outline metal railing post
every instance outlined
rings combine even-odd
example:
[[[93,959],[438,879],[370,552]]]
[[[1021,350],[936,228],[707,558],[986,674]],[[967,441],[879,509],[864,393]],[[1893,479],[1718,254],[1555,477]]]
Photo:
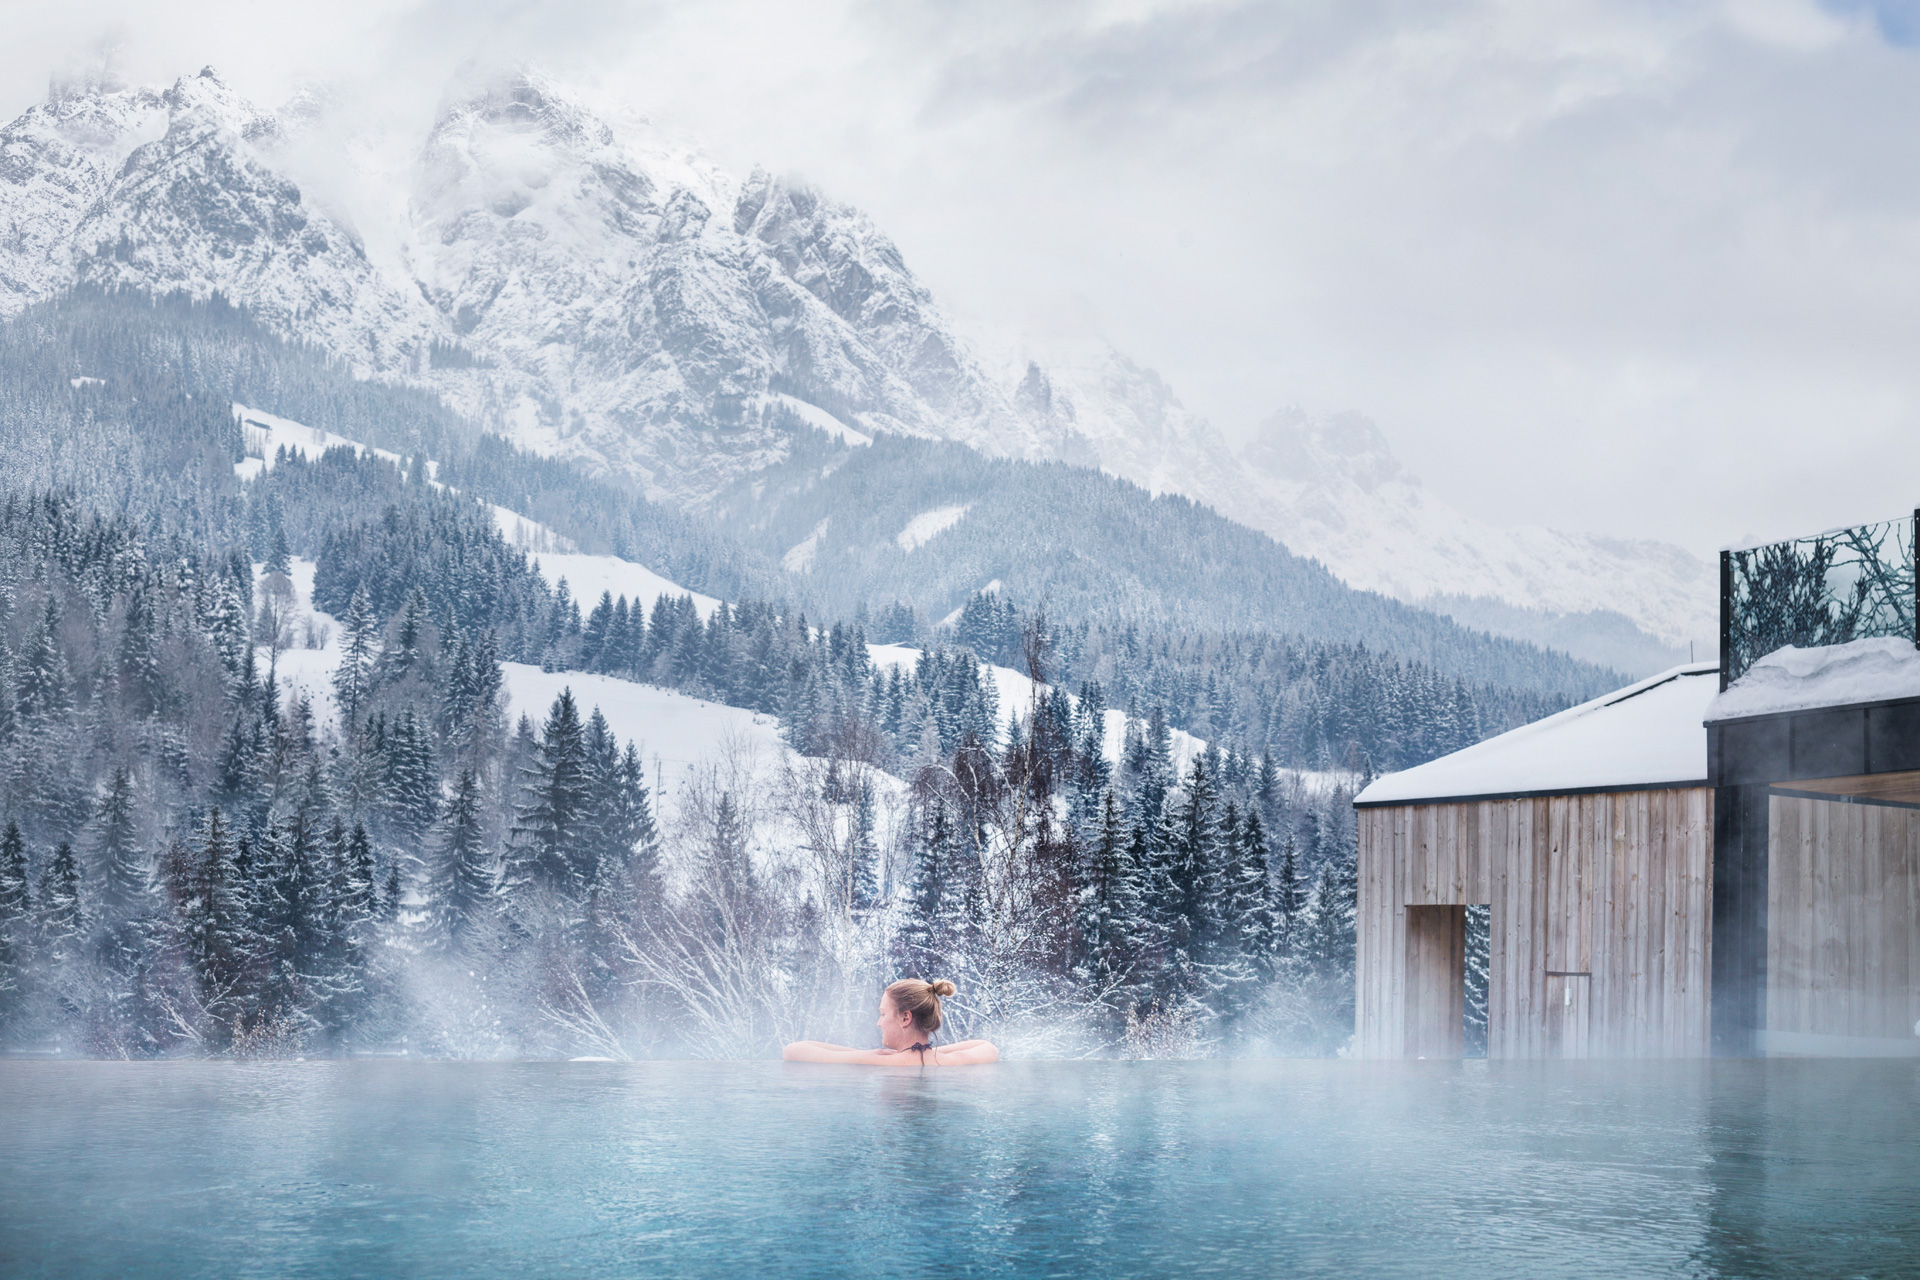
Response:
[[[1720,594],[1719,607],[1720,635],[1719,688],[1723,693],[1729,684],[1729,672],[1732,660],[1731,644],[1732,568],[1732,552],[1723,549],[1720,554]],[[1916,511],[1916,526],[1920,528],[1920,511]],[[1917,643],[1920,643],[1920,632],[1917,632]]]

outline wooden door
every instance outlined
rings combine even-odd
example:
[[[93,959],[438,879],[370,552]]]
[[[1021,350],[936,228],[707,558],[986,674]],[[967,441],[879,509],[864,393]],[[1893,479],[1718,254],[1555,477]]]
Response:
[[[1405,1055],[1410,1058],[1461,1058],[1464,1052],[1465,983],[1465,905],[1407,906]]]

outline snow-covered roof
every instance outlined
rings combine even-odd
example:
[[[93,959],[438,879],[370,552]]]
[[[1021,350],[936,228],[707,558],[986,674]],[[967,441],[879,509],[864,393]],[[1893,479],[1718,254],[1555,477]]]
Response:
[[[1355,804],[1374,805],[1706,783],[1707,773],[1705,711],[1718,690],[1717,664],[1698,663],[1679,666],[1625,688],[1419,766],[1378,778],[1356,797]]]
[[[1838,645],[1803,648],[1788,646],[1762,657],[1712,702],[1705,719],[1711,722],[1805,710],[1920,697],[1920,650],[1910,638],[1874,637]]]

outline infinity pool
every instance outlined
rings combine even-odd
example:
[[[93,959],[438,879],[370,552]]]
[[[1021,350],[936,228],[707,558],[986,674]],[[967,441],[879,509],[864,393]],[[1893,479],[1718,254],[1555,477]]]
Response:
[[[772,1063],[0,1063],[0,1268],[6,1275],[277,1276],[1351,1276],[1920,1275],[1920,1064],[1800,1062],[1466,1064],[1257,1063],[1021,1063],[926,1074]]]

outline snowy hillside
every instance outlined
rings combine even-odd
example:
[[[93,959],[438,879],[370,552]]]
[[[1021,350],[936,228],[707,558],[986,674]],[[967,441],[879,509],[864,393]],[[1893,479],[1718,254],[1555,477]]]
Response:
[[[784,762],[798,758],[782,739],[775,718],[650,685],[578,671],[548,672],[530,664],[502,663],[509,725],[524,715],[539,725],[562,690],[571,689],[584,715],[598,708],[619,740],[635,742],[647,765],[650,785],[657,785],[664,819],[672,820],[679,797],[698,769],[721,766],[742,767],[762,786],[772,787]],[[331,680],[341,656],[339,620],[312,607],[313,562],[297,558],[292,563],[297,635],[311,617],[325,641],[317,648],[293,647],[273,658],[281,688],[306,695],[321,726],[338,722]],[[1009,668],[988,665],[1003,712],[1030,707],[1033,682]],[[901,645],[868,645],[869,657],[883,670],[897,665],[911,670],[920,652]],[[1111,764],[1120,764],[1127,721],[1123,711],[1107,710],[1105,750]],[[1171,732],[1172,761],[1183,772],[1207,744],[1182,730]],[[673,594],[685,594],[676,585],[654,578]],[[647,571],[629,563],[626,568],[644,576]],[[592,557],[621,564],[612,557]]]
[[[773,718],[648,685],[580,672],[547,672],[524,663],[502,663],[510,726],[523,714],[539,725],[562,689],[571,688],[584,716],[598,707],[621,742],[634,742],[647,762],[649,786],[659,783],[663,817],[671,821],[676,797],[695,768],[716,763],[727,750],[751,756],[756,773],[769,780],[792,751],[784,745]],[[337,723],[331,677],[340,660],[338,620],[311,607],[313,562],[295,559],[292,573],[298,613],[314,617],[329,638],[323,648],[290,648],[276,657],[276,676],[285,690],[298,689],[308,697],[320,725]]]
[[[580,672],[548,672],[524,663],[503,663],[511,722],[523,714],[538,722],[563,688],[572,687],[584,709],[599,705],[617,735],[642,745],[662,781],[683,780],[696,767],[714,762],[723,752],[747,753],[764,773],[790,754],[771,717],[627,680]],[[710,617],[721,601],[689,590],[641,565],[617,556],[531,550],[528,555],[550,587],[564,581],[584,614],[606,593],[650,610],[658,597],[691,597],[701,617]],[[283,681],[306,692],[322,723],[335,719],[330,677],[339,659],[337,620],[312,605],[314,562],[296,558],[292,563],[296,635],[306,633],[325,639],[318,647],[290,649],[277,657]],[[335,447],[368,453],[366,445],[326,429],[236,404],[232,411],[244,430],[249,457],[235,465],[236,474],[249,481],[268,469],[282,450],[312,459]],[[1002,715],[1027,712],[1036,688],[1027,676],[1004,666],[982,664],[994,684]],[[493,517],[503,536],[520,547],[552,546],[565,541],[546,526],[496,504]],[[921,651],[897,644],[868,644],[868,656],[876,667],[913,669]],[[1119,765],[1128,722],[1124,711],[1106,711],[1105,755]],[[1207,744],[1177,728],[1171,731],[1172,759],[1184,771]],[[964,507],[929,513],[926,537],[959,519]],[[370,451],[398,467],[400,456],[378,449]]]

